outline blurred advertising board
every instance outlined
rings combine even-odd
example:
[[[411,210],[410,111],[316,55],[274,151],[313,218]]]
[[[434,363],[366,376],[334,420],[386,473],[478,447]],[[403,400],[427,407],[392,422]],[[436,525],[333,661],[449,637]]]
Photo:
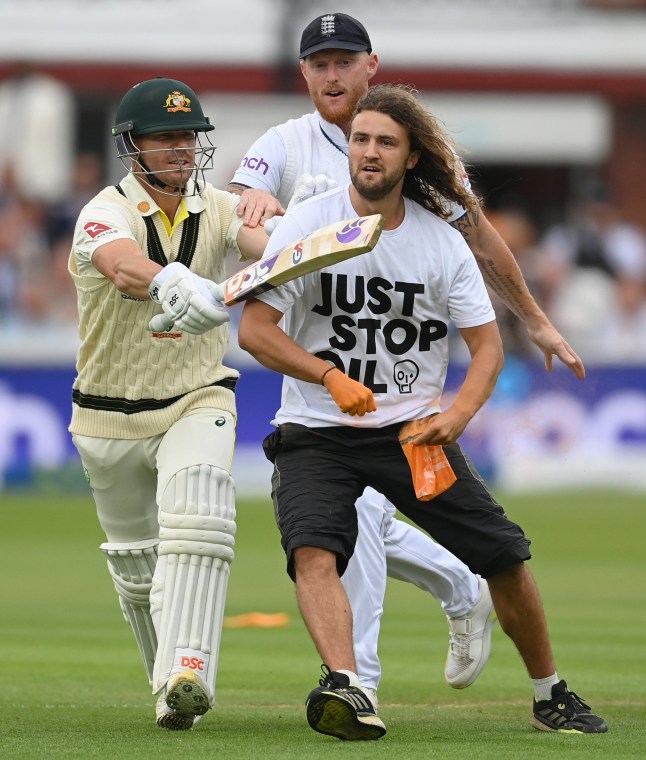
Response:
[[[607,486],[646,490],[646,367],[590,367],[586,380],[578,381],[566,370],[560,368],[550,375],[540,366],[508,358],[493,397],[473,420],[460,442],[490,485],[509,491],[531,491],[573,487]],[[30,487],[37,473],[67,470],[80,473],[80,465],[67,428],[71,405],[71,388],[75,373],[72,367],[0,366],[0,488]],[[239,414],[234,472],[239,494],[269,494],[269,467],[261,452],[260,442],[271,429],[270,423],[280,399],[280,375],[261,369],[244,367],[237,391]],[[447,380],[447,399],[463,378],[464,368],[452,367]]]

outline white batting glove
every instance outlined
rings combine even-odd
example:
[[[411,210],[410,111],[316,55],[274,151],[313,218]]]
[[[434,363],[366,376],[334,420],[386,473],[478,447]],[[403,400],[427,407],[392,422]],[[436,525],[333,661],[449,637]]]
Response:
[[[282,217],[277,215],[267,220],[264,224],[264,229],[267,235],[271,235],[274,231],[278,225]]]
[[[161,270],[150,284],[149,293],[152,300],[161,305],[164,313],[153,316],[149,324],[149,329],[154,332],[164,332],[175,329],[198,335],[202,334],[213,328],[229,321],[230,315],[219,299],[221,295],[221,288],[211,281],[196,275],[179,262],[173,262]]]
[[[298,181],[294,192],[286,210],[287,211],[295,205],[314,196],[328,191],[338,186],[338,182],[324,174],[319,174],[315,176],[308,174],[303,174]],[[265,222],[264,228],[267,234],[271,235],[280,221],[281,217],[275,216]]]

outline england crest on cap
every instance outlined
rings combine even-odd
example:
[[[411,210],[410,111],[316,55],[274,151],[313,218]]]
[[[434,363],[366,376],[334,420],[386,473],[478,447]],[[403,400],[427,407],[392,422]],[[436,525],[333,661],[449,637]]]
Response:
[[[321,16],[321,35],[326,36],[330,36],[334,34],[335,30],[335,16],[331,14],[329,15]]]

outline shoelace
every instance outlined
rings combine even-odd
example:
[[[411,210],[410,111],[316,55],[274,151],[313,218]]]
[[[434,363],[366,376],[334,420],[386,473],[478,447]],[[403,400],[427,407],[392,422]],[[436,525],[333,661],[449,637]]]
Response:
[[[463,634],[451,632],[450,635],[450,644],[451,652],[459,659],[469,659],[469,655],[471,634]]]
[[[332,671],[330,669],[326,664],[322,664],[321,668],[323,675],[319,681],[319,686],[333,686],[333,680],[331,676]]]
[[[349,685],[337,682],[334,677],[333,673],[327,665],[325,663],[320,667],[323,673],[323,677],[319,681],[320,686],[345,691],[352,689]]]
[[[573,715],[578,712],[577,708],[580,707],[589,712],[591,710],[590,706],[583,701],[584,700],[575,693],[568,690],[567,689],[565,698],[566,708],[569,714]]]

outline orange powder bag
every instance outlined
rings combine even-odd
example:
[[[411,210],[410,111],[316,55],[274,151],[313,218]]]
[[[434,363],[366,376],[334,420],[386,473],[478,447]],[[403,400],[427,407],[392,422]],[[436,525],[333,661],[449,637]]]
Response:
[[[410,467],[416,495],[419,500],[424,501],[430,500],[447,490],[457,479],[447,459],[442,446],[438,445],[423,445],[415,446],[412,442],[418,434],[424,430],[426,419],[419,419],[406,424],[402,428],[399,435],[399,440]]]

